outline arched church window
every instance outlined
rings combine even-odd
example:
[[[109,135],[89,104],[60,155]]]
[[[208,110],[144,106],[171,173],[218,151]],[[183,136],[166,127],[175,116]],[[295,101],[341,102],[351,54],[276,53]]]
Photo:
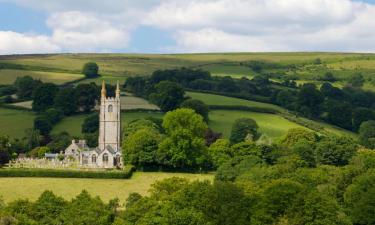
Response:
[[[105,153],[103,155],[103,164],[108,164],[108,155],[109,154]]]
[[[92,163],[96,163],[96,155],[92,155]]]
[[[108,107],[108,112],[113,112],[113,107],[114,106],[110,105]]]

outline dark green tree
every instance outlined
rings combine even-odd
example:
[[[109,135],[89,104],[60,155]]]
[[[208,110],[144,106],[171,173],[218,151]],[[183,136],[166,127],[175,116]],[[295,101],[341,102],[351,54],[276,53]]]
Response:
[[[87,78],[93,78],[98,76],[99,66],[94,62],[89,62],[85,64],[84,64],[82,72]]]
[[[83,111],[87,113],[91,111],[95,106],[96,102],[99,98],[98,91],[97,93],[98,88],[96,84],[95,83],[91,83],[89,84],[79,84],[76,88],[75,94],[75,98],[77,102],[78,108],[83,110]]]
[[[355,74],[349,78],[348,83],[351,87],[358,88],[362,87],[365,81],[365,80],[362,74],[361,73],[357,73]]]
[[[176,110],[169,112],[164,116],[163,123],[163,127],[166,133],[166,138],[159,144],[158,153],[158,159],[161,164],[176,168],[196,168],[205,166],[208,160],[207,148],[206,150],[204,135],[207,129],[207,126],[204,122],[202,117],[191,109],[176,109]]]
[[[363,122],[371,120],[375,120],[375,111],[367,108],[360,107],[353,110],[353,130],[358,131],[360,127],[360,126]]]
[[[4,164],[8,163],[11,158],[10,151],[9,153],[10,143],[9,138],[6,136],[0,136],[0,166],[4,165]]]
[[[159,106],[161,110],[165,112],[173,110],[177,108],[181,103],[184,99],[184,95],[185,93],[183,87],[177,83],[169,81],[161,81],[161,82],[155,85],[155,92],[151,93],[149,97],[151,101],[152,102],[158,106]]]
[[[256,140],[260,137],[260,133],[258,133],[258,129],[259,127],[256,122],[256,121],[250,118],[241,118],[236,120],[232,126],[232,128],[230,138],[231,143],[238,143],[243,141],[246,139],[252,140]]]
[[[307,83],[302,86],[299,91],[297,97],[297,104],[299,108],[299,111],[303,113],[305,116],[310,117],[315,117],[319,116],[320,112],[320,105],[323,101],[324,100],[323,96],[320,91],[316,88],[315,84]]]
[[[33,94],[33,98],[32,109],[35,111],[42,112],[51,107],[54,105],[54,99],[56,95],[58,92],[58,88],[55,84],[51,83],[44,83],[40,85],[34,90]]]
[[[55,102],[55,107],[60,110],[66,115],[68,116],[73,114],[78,110],[75,92],[75,89],[73,88],[67,88],[60,90],[56,95],[54,102]]]
[[[361,144],[369,148],[374,149],[375,147],[375,122],[374,120],[370,120],[362,123],[359,129],[359,138],[360,144]]]
[[[353,139],[345,137],[330,136],[324,138],[317,144],[316,148],[317,162],[321,164],[330,165],[341,166],[346,165],[355,154],[357,150],[357,145]]]
[[[17,91],[16,93],[18,98],[21,99],[30,99],[32,96],[32,94],[36,87],[40,85],[42,82],[39,80],[35,80],[30,76],[24,76],[22,77],[17,77],[16,82],[15,80],[14,85],[17,89]]]
[[[193,99],[188,99],[181,103],[180,107],[183,108],[189,108],[194,110],[195,112],[199,114],[204,118],[205,122],[207,122],[209,121],[208,112],[209,114],[209,109],[207,105],[203,102],[199,100]]]
[[[87,117],[86,117],[82,125],[81,130],[82,133],[94,133],[98,131],[99,129],[99,117],[98,113],[95,113],[91,115]]]
[[[40,134],[43,135],[48,135],[52,129],[52,125],[50,121],[46,116],[42,115],[43,116],[37,116],[34,120],[34,129],[39,130]]]

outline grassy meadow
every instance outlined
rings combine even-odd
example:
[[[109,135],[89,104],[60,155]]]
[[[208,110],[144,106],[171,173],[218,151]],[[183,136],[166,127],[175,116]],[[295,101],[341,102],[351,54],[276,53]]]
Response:
[[[69,200],[73,198],[83,190],[87,190],[92,196],[98,196],[102,199],[107,202],[111,199],[118,197],[121,203],[124,203],[131,192],[136,192],[142,195],[148,195],[148,190],[155,181],[166,179],[164,178],[179,177],[186,178],[190,180],[213,180],[213,174],[200,174],[178,173],[154,172],[135,172],[131,179],[94,179],[72,178],[30,178],[28,177],[0,178],[0,194],[6,203],[22,198],[26,198],[30,200],[36,200],[44,190],[51,190],[57,195]]]
[[[32,128],[35,115],[33,112],[26,111],[20,110],[8,109],[4,108],[0,108],[0,135],[7,135],[12,138],[20,138],[24,136],[24,133],[25,129]]]
[[[0,70],[0,84],[12,84],[18,78],[16,77],[20,77],[28,75],[34,78],[35,79],[39,79],[43,81],[44,82],[51,82],[57,84],[61,84],[83,78],[83,75],[81,74],[66,73],[54,72],[33,71],[27,70],[2,69],[1,69]]]

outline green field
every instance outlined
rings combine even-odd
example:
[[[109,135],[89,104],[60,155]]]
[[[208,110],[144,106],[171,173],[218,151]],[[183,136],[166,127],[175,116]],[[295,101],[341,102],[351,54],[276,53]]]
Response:
[[[33,126],[33,122],[35,115],[34,113],[28,111],[16,110],[12,109],[0,108],[0,135],[7,135],[12,138],[20,138],[24,136],[24,133],[25,129],[32,128]]]
[[[5,69],[1,69],[0,72],[0,84],[12,84],[18,78],[16,77],[20,77],[28,75],[34,78],[35,79],[39,79],[43,81],[44,82],[50,82],[58,84],[62,84],[67,82],[76,80],[84,77],[80,74],[67,73],[51,72],[31,71],[21,70]]]
[[[200,100],[204,102],[205,104],[210,105],[222,105],[229,106],[227,105],[244,106],[255,107],[273,109],[281,112],[286,110],[276,105],[265,103],[247,100],[236,98],[219,95],[203,93],[195,92],[186,92],[186,95],[191,97],[191,98]]]
[[[199,174],[177,173],[153,172],[135,172],[131,179],[94,179],[72,178],[0,178],[0,196],[7,202],[22,198],[26,198],[32,200],[36,200],[44,190],[52,190],[56,195],[61,196],[68,200],[79,194],[84,189],[94,196],[99,196],[106,202],[113,198],[118,197],[123,204],[130,193],[135,192],[146,196],[151,185],[156,181],[172,177],[179,177],[186,178],[190,180],[213,180],[213,174]]]
[[[251,118],[255,120],[260,128],[259,131],[264,134],[271,138],[279,137],[285,134],[289,129],[294,128],[303,127],[287,120],[278,115],[252,112],[240,111],[218,110],[214,110],[210,112],[210,121],[209,125],[213,130],[222,132],[224,136],[228,138],[230,134],[232,125],[235,120],[239,118]]]

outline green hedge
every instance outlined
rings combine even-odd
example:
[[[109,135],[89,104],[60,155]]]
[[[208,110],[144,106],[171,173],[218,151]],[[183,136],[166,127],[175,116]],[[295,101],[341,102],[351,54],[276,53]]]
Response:
[[[127,166],[123,170],[97,171],[99,170],[93,171],[76,170],[60,169],[42,169],[20,168],[6,168],[0,169],[0,177],[47,177],[70,178],[86,178],[109,179],[129,179],[132,175],[134,168],[133,166]]]

